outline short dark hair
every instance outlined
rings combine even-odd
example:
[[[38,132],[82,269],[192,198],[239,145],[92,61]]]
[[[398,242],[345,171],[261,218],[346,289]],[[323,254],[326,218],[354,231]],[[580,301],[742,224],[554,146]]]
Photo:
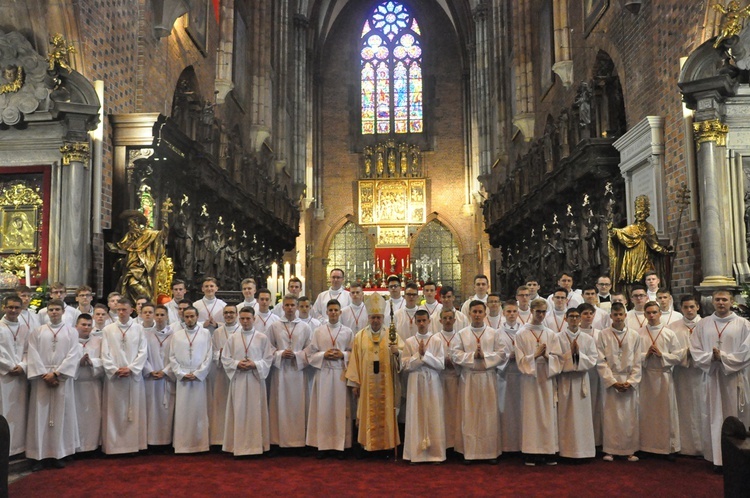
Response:
[[[610,312],[620,311],[625,312],[626,312],[626,308],[625,307],[622,303],[616,302],[611,304],[611,307]]]
[[[253,307],[251,306],[245,306],[239,310],[239,314],[245,313],[249,313],[253,315],[254,316],[255,315],[255,311]]]
[[[696,304],[700,305],[700,301],[696,296],[688,294],[689,295],[685,295],[681,296],[680,300],[680,304],[681,306],[685,303],[690,301],[694,301],[697,303]]]
[[[451,292],[455,293],[455,292],[452,286],[448,285],[444,285],[446,286],[442,286],[440,291],[440,295],[443,296],[447,295],[447,293]]]
[[[480,300],[472,300],[469,305],[469,309],[473,308],[474,307],[480,305],[485,309],[486,309],[486,303]]]
[[[14,294],[8,294],[2,299],[2,303],[3,307],[7,306],[7,304],[11,301],[18,303],[20,305],[22,305],[22,299],[16,295]]]
[[[180,285],[186,286],[185,281],[180,279],[174,279],[171,284],[171,286],[172,290],[175,286]]]
[[[429,316],[430,316],[428,311],[423,309],[420,309],[415,312],[415,317],[420,316],[426,316],[429,320]]]
[[[76,319],[76,325],[82,320],[89,320],[93,321],[93,320],[91,315],[87,313],[81,313]]]
[[[569,291],[566,289],[562,287],[558,287],[554,289],[553,295],[559,292],[564,292],[566,296],[566,298],[569,294]]]
[[[436,289],[437,287],[436,282],[429,280],[423,284],[423,289],[428,286],[434,286]]]
[[[593,291],[597,291],[597,287],[593,284],[587,284],[582,287],[582,292],[593,290]]]
[[[341,307],[341,305],[339,300],[337,299],[330,299],[326,304],[326,309],[327,311],[328,307],[334,305],[339,307],[340,309]]]
[[[417,290],[418,292],[419,288],[417,284],[413,282],[410,282],[406,284],[405,289]]]
[[[592,304],[588,303],[581,303],[577,308],[580,314],[584,311],[590,311],[595,312],[595,308]]]
[[[580,316],[580,312],[578,308],[579,307],[571,307],[566,310],[565,315],[567,317],[572,313],[578,313]]]

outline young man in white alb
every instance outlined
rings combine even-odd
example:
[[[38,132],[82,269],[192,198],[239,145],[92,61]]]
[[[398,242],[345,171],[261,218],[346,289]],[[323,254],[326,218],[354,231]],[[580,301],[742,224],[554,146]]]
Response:
[[[75,328],[75,322],[77,317],[80,313],[76,308],[67,305],[64,301],[67,294],[67,291],[64,283],[60,282],[55,282],[50,285],[50,289],[49,292],[51,300],[59,300],[63,302],[63,314],[62,318],[63,322],[71,328]],[[38,315],[38,321],[40,325],[50,322],[47,316],[47,309],[46,307],[39,310]]]
[[[92,316],[93,320],[93,324],[92,335],[100,337],[102,336],[103,328],[110,324],[109,320],[110,318],[107,306],[102,304],[96,304],[94,307],[94,311]]]
[[[77,304],[77,310],[81,313],[85,313],[93,316],[93,305],[92,307],[93,294],[92,287],[85,285],[77,288],[75,292],[75,297]]]
[[[538,464],[557,465],[554,455],[558,450],[558,434],[556,408],[554,400],[555,394],[553,377],[560,373],[562,353],[555,332],[543,324],[547,311],[547,302],[541,298],[531,302],[532,321],[521,328],[515,337],[515,356],[521,376],[521,411],[522,415],[521,450],[525,456],[527,465],[532,466]],[[555,297],[561,296],[566,299],[564,288],[553,293]]]
[[[592,406],[592,413],[594,432],[595,446],[600,447],[602,444],[602,389],[601,380],[597,368],[591,368],[588,372],[589,376],[590,394],[589,398]],[[597,329],[593,327],[593,321],[596,314],[596,307],[587,302],[578,306],[580,317],[579,331],[590,336],[593,339],[595,347],[602,329]]]
[[[81,355],[76,329],[63,321],[63,302],[58,299],[51,299],[47,307],[47,322],[30,333],[28,340],[27,372],[30,383],[29,405],[25,456],[36,461],[31,470],[42,470],[42,460],[49,459],[54,468],[64,468],[65,464],[62,459],[74,453],[79,444],[79,439],[75,403],[74,381]]]
[[[429,331],[429,313],[425,310],[417,310],[415,318],[418,333],[406,339],[401,361],[401,370],[407,377],[405,428],[403,459],[413,463],[422,462],[443,462],[446,458],[446,449],[443,390],[440,373],[444,368],[444,343]]]
[[[117,322],[106,326],[102,332],[102,361],[106,376],[103,390],[102,439],[102,449],[105,454],[135,453],[147,449],[147,423],[145,390],[142,372],[148,357],[147,337],[141,326],[132,319],[132,304],[128,298],[120,298],[115,308],[117,312]]]
[[[101,434],[101,415],[103,380],[104,371],[101,360],[101,336],[92,336],[93,321],[90,315],[83,312],[78,318],[76,324],[76,329],[81,350],[81,356],[74,385],[77,421],[79,433],[79,445],[75,452],[85,452],[97,450],[100,446]]]
[[[405,289],[404,296],[405,302],[404,306],[395,312],[394,317],[397,332],[404,341],[409,337],[415,335],[417,331],[416,319],[416,313],[419,309],[417,302],[419,295],[418,286],[414,283],[410,282]]]
[[[704,458],[713,462],[719,471],[723,465],[721,446],[721,427],[725,419],[730,416],[738,417],[745,427],[750,426],[750,410],[747,406],[747,393],[750,393],[750,381],[748,369],[750,362],[750,322],[731,311],[733,297],[729,290],[718,290],[713,292],[712,302],[715,310],[713,314],[704,318],[699,322],[690,338],[690,352],[695,362],[704,372],[706,419],[708,426],[704,433],[703,444]]]
[[[518,320],[518,303],[514,301],[507,301],[503,307],[504,322],[498,331],[500,340],[504,344],[504,348],[508,353],[508,361],[498,367],[498,402],[500,414],[500,426],[503,452],[521,452],[521,444],[522,419],[521,410],[521,373],[516,362],[515,349],[516,336],[521,327],[525,325]]]
[[[393,311],[394,315],[406,305],[406,298],[402,296],[402,286],[401,279],[396,275],[392,275],[387,278],[387,286],[389,293],[389,298],[386,303],[383,326],[387,329],[390,325],[391,315],[391,308]]]
[[[625,320],[626,314],[624,305],[613,302],[610,313],[612,325],[600,333],[597,341],[598,357],[597,368],[601,379],[603,392],[602,433],[602,447],[605,461],[613,461],[615,455],[626,456],[628,461],[635,462],[639,460],[635,453],[640,447],[638,411],[639,402],[638,385],[641,379],[642,365],[641,337],[637,331],[627,327]]]
[[[670,291],[664,287],[657,290],[657,296],[656,301],[659,305],[661,310],[661,323],[671,328],[671,325],[682,320],[682,313],[674,309],[674,302]]]
[[[439,372],[443,389],[444,410],[443,414],[445,426],[446,449],[452,451],[456,443],[456,439],[461,437],[461,428],[459,424],[460,419],[461,403],[459,392],[459,384],[460,368],[453,363],[450,352],[459,340],[458,333],[454,328],[456,311],[444,309],[440,311],[442,330],[434,335],[444,343],[444,369]]]
[[[329,289],[320,293],[317,297],[312,309],[312,316],[324,322],[326,318],[326,303],[332,299],[338,300],[342,307],[348,306],[351,301],[348,291],[343,287],[345,276],[343,269],[336,268],[331,271],[329,276],[331,285]]]
[[[308,325],[313,330],[314,330],[321,325],[322,321],[315,318],[311,315],[312,304],[310,299],[305,296],[301,296],[298,298],[297,315],[300,321]],[[277,308],[283,308],[283,306],[277,306]]]
[[[649,323],[640,329],[642,358],[643,364],[641,381],[639,385],[639,416],[640,450],[645,452],[666,455],[673,459],[673,454],[680,451],[679,423],[672,371],[674,366],[680,363],[685,353],[672,330],[662,323],[662,312],[658,303],[651,301],[644,306],[644,313]]]
[[[559,287],[554,292],[552,295],[552,301],[554,304],[548,312],[544,320],[543,325],[556,333],[564,332],[567,328],[566,317],[568,297],[568,292],[565,288]]]
[[[497,330],[500,329],[504,320],[501,297],[499,293],[489,293],[487,300],[487,314],[485,320],[487,325]]]
[[[256,294],[257,288],[255,280],[252,278],[244,278],[241,283],[241,289],[243,296],[244,300],[237,305],[238,314],[245,306],[250,306],[257,312],[259,307],[258,303],[256,299]]]
[[[461,311],[463,314],[468,316],[471,302],[476,300],[487,303],[489,288],[489,280],[486,275],[479,274],[474,276],[474,288],[475,294],[466,300],[461,307]]]
[[[682,362],[674,367],[673,374],[677,403],[680,428],[680,453],[686,455],[703,455],[702,433],[704,429],[706,416],[703,372],[696,364],[689,350],[691,337],[701,318],[698,314],[700,307],[698,299],[691,295],[684,295],[680,300],[680,309],[683,316],[681,320],[670,324],[670,328],[675,332],[677,338],[685,352]]]
[[[223,309],[226,304],[224,301],[216,297],[216,293],[219,289],[217,280],[212,277],[208,277],[203,280],[202,286],[203,298],[193,303],[193,307],[198,311],[198,320],[202,327],[206,329],[212,334],[223,320]]]
[[[177,324],[181,321],[178,309],[179,302],[183,300],[187,292],[185,281],[178,279],[172,281],[171,291],[172,293],[172,299],[165,304],[168,312],[169,324]]]
[[[40,325],[39,322],[37,313],[29,308],[32,296],[32,289],[24,285],[20,285],[16,287],[15,291],[18,297],[21,298],[22,304],[22,309],[18,319],[22,323],[30,330],[35,330]]]
[[[351,329],[355,333],[367,326],[367,314],[363,299],[364,295],[361,284],[355,282],[350,285],[351,304],[342,309],[340,320],[343,325]]]
[[[460,331],[458,340],[451,353],[453,362],[461,368],[461,375],[459,389],[461,400],[460,425],[462,432],[457,438],[455,448],[457,452],[462,453],[466,461],[477,460],[486,460],[495,465],[502,449],[497,391],[497,367],[507,360],[508,353],[499,339],[497,331],[485,325],[486,304],[478,300],[470,303],[471,325]]]
[[[627,312],[626,321],[627,327],[637,332],[648,323],[644,313],[644,306],[649,300],[646,290],[643,286],[635,285],[631,288],[631,299],[633,303],[633,309]]]
[[[525,284],[517,288],[515,296],[516,298],[518,314],[518,319],[519,325],[524,325],[531,320],[531,312],[530,307],[531,297],[531,292]]]
[[[271,300],[272,298],[270,290],[263,288],[257,291],[258,309],[254,315],[254,329],[269,336],[271,325],[275,322],[279,320],[279,316],[274,315],[270,309]]]
[[[345,376],[353,335],[352,329],[340,323],[341,308],[337,300],[331,300],[327,305],[327,322],[317,327],[313,333],[307,353],[310,366],[315,370],[310,397],[306,444],[317,449],[321,458],[333,453],[343,458],[343,450],[351,447],[352,437],[352,430],[350,406],[350,394]]]
[[[174,431],[173,445],[176,453],[194,453],[209,451],[208,394],[206,381],[213,356],[212,352],[211,333],[198,322],[198,311],[192,307],[186,309],[183,313],[185,328],[174,333],[171,340],[169,355],[169,367],[176,380]]]
[[[26,374],[27,370],[27,345],[28,337],[32,330],[23,320],[19,319],[22,308],[22,298],[8,294],[3,300],[3,317],[0,321],[0,412],[7,420],[9,427],[9,455],[11,456],[25,452],[26,427],[28,415],[28,382]]]
[[[269,408],[271,439],[271,444],[284,448],[304,447],[306,443],[306,431],[308,399],[308,377],[305,370],[309,363],[306,352],[310,343],[312,332],[307,324],[301,322],[296,316],[297,297],[289,295],[283,297],[284,317],[274,322],[269,328],[267,333],[271,344],[275,349],[273,367],[270,375],[269,390]]]
[[[296,277],[291,277],[287,283],[287,295],[291,295],[298,299],[298,305],[299,303],[299,299],[301,296],[302,284],[300,279]],[[271,311],[280,318],[284,316],[283,306],[276,305]],[[312,327],[310,323],[307,324]],[[299,306],[298,311],[299,313]]]
[[[164,446],[172,444],[173,436],[173,424],[175,404],[175,379],[169,367],[169,355],[172,337],[174,333],[173,325],[169,323],[169,310],[163,305],[158,305],[154,307],[153,316],[154,324],[146,334],[147,338],[147,351],[148,359],[143,369],[143,374],[146,396],[147,428],[147,441],[149,446]],[[175,330],[182,330],[178,325]],[[178,317],[178,323],[182,319]]]
[[[562,371],[557,380],[557,417],[559,436],[559,453],[562,458],[592,458],[596,455],[594,430],[589,372],[596,367],[598,355],[595,339],[579,329],[580,313],[579,308],[571,308],[566,312],[567,330],[557,335],[562,353],[561,360]]]
[[[230,336],[222,350],[222,362],[230,382],[225,421],[223,450],[238,456],[261,454],[270,449],[270,435],[266,380],[273,364],[273,347],[265,334],[254,329],[254,307],[248,306],[239,311],[240,330]]]
[[[229,379],[224,370],[221,358],[222,351],[230,337],[240,329],[236,304],[229,303],[223,309],[223,322],[212,335],[212,362],[207,379],[208,388],[209,440],[211,445],[222,445],[224,440],[224,428],[226,413],[227,400],[229,389]]]
[[[441,302],[436,301],[437,287],[434,281],[428,281],[423,284],[422,289],[424,301],[419,307],[427,311],[428,311],[429,316],[431,322],[435,315],[439,316],[443,306]]]
[[[440,291],[441,299],[443,305],[443,309],[448,310],[453,310],[454,312],[455,323],[454,328],[457,332],[469,326],[469,320],[462,312],[455,308],[455,296],[454,289],[450,286],[443,286]],[[431,320],[431,330],[436,333],[443,329],[439,316],[437,317],[433,316]]]
[[[560,272],[557,283],[558,288],[564,288],[567,292],[567,300],[564,304],[564,309],[566,310],[572,307],[576,307],[583,302],[582,296],[574,290],[573,285],[574,284],[573,277],[570,273],[564,272]],[[553,297],[554,293],[547,298],[549,308],[554,307]]]
[[[609,319],[609,315],[608,311],[612,303],[608,303],[606,310],[600,306],[595,286],[591,285],[585,285],[582,290],[582,296],[585,303],[591,304],[594,308],[595,316],[592,325],[594,329],[601,330],[606,327]]]

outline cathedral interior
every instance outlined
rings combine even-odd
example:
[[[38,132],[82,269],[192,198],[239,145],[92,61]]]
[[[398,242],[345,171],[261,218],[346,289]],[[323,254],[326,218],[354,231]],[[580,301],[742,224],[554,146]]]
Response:
[[[750,221],[750,30],[745,28],[746,9],[716,8],[709,2],[676,0],[403,0],[32,0],[0,3],[0,253],[3,287],[15,278],[33,286],[60,280],[70,289],[89,284],[100,298],[119,285],[122,247],[134,218],[139,232],[165,241],[155,264],[169,278],[183,279],[195,294],[203,277],[216,276],[223,291],[236,291],[247,276],[280,291],[291,274],[299,276],[309,297],[327,288],[330,269],[344,268],[347,284],[359,279],[368,289],[382,289],[386,275],[453,286],[463,298],[471,295],[474,274],[488,274],[492,289],[506,296],[531,277],[551,292],[561,269],[572,274],[578,285],[614,271],[611,231],[637,222],[636,199],[646,195],[651,248],[661,248],[660,278],[676,294],[701,293],[727,287],[740,295],[749,279],[748,248]]]

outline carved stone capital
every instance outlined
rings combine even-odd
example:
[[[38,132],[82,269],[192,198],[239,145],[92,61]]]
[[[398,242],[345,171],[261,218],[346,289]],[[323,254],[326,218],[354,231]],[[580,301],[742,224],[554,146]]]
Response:
[[[694,123],[694,135],[698,150],[700,150],[701,144],[707,142],[715,142],[717,146],[726,146],[726,137],[729,130],[728,126],[717,119],[702,121]]]
[[[88,142],[70,142],[60,147],[60,151],[62,155],[62,164],[66,166],[71,164],[73,162],[80,162],[87,166],[90,158],[90,148]]]
[[[217,104],[221,104],[225,103],[226,97],[229,92],[234,89],[234,83],[230,80],[217,78],[215,81],[216,101]]]
[[[534,136],[535,115],[532,113],[523,113],[517,115],[513,117],[513,125],[517,127],[520,130],[524,137],[524,140],[528,142],[532,140]]]
[[[560,78],[563,85],[565,89],[569,89],[573,82],[573,60],[557,61],[552,67],[552,71],[556,73]]]

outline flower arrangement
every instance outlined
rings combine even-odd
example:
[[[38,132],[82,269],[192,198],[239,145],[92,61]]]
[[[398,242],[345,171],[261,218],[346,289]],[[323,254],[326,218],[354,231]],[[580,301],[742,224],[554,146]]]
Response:
[[[49,286],[47,281],[45,281],[34,289],[29,305],[29,309],[37,312],[46,306],[49,299]]]

